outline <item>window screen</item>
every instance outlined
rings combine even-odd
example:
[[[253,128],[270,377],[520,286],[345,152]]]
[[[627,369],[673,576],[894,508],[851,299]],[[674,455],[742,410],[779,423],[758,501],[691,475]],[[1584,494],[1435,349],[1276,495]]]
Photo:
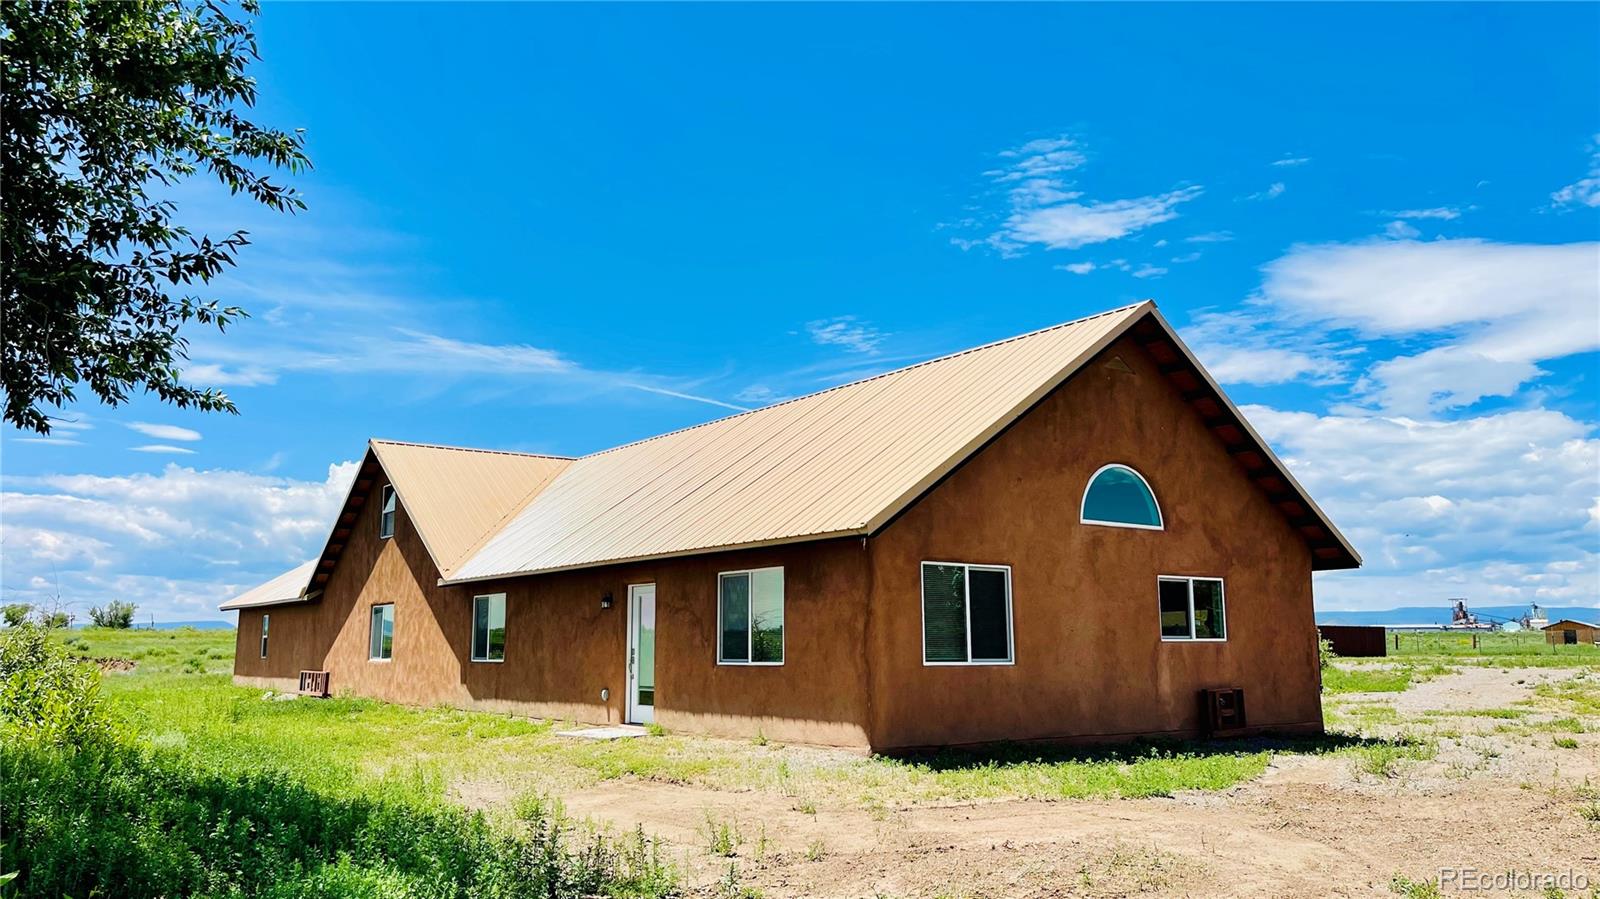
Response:
[[[1009,574],[1009,569],[992,566],[975,566],[951,563],[922,563],[924,659],[926,663],[983,663],[1010,662],[1013,658]]]
[[[1194,607],[1194,636],[1198,639],[1223,639],[1225,635],[1224,608],[1222,584],[1221,580],[1195,579],[1192,583]]]

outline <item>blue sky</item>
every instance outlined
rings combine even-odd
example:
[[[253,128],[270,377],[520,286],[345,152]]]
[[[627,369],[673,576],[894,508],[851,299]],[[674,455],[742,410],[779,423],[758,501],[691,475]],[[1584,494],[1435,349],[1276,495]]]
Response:
[[[296,218],[270,216],[201,183],[173,195],[199,228],[249,228],[254,242],[216,292],[254,315],[224,337],[193,330],[192,379],[228,389],[239,417],[189,415],[143,399],[116,411],[85,405],[48,441],[4,435],[4,594],[8,602],[60,595],[79,613],[110,598],[132,598],[157,619],[213,618],[216,603],[314,553],[368,436],[576,455],[1144,298],[1153,298],[1365,555],[1366,570],[1317,577],[1321,607],[1378,608],[1467,597],[1481,604],[1595,605],[1600,585],[1600,10],[1596,5],[618,6],[268,5],[261,19],[260,120],[306,130],[315,171],[295,180],[311,209]]]

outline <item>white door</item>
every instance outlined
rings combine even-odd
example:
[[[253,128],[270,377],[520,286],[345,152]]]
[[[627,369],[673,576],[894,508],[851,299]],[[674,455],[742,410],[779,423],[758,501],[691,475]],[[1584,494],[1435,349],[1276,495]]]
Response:
[[[626,722],[640,724],[654,722],[654,709],[656,610],[654,583],[629,586],[629,638]]]

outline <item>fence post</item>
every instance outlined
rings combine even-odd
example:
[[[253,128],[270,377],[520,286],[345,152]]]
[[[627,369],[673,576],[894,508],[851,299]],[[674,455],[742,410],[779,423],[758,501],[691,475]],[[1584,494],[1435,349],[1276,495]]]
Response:
[[[1397,631],[1393,636],[1394,642],[1394,649],[1398,652],[1400,649],[1400,635]]]

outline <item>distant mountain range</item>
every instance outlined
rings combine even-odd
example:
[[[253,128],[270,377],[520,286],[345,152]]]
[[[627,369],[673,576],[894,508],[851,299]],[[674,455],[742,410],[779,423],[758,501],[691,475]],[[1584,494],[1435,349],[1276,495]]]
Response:
[[[1451,620],[1451,606],[1446,603],[1435,606],[1405,607],[1383,610],[1356,611],[1318,610],[1314,619],[1320,624],[1375,625],[1393,626],[1398,625],[1449,624]],[[1480,621],[1488,622],[1497,619],[1520,619],[1528,610],[1528,605],[1502,606],[1475,606],[1469,603],[1468,611],[1479,616]],[[1587,621],[1600,621],[1600,607],[1543,607],[1548,621],[1570,618]]]
[[[153,627],[157,630],[168,630],[184,628],[190,628],[201,630],[234,629],[235,624],[224,620],[191,620],[187,621],[175,621],[155,622]],[[153,626],[148,621],[140,622],[136,621],[133,627],[137,629],[149,629]],[[75,623],[74,628],[81,628],[87,626],[86,622]]]

